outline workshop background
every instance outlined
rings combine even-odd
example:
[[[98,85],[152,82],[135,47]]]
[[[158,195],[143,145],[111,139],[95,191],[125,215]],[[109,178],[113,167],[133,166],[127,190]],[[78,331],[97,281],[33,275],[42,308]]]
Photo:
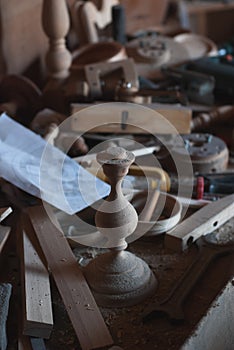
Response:
[[[87,0],[1,0],[0,5],[0,270],[0,350],[78,350],[82,349],[143,350],[232,350],[234,346],[234,171],[234,1],[203,0]],[[63,164],[63,184],[66,188],[66,196],[62,198],[55,183],[59,178],[57,163]],[[84,187],[82,192],[72,174],[80,177]],[[100,193],[95,197],[91,184],[95,180]],[[45,184],[40,181],[41,170],[45,172]],[[99,201],[108,196],[101,209]]]

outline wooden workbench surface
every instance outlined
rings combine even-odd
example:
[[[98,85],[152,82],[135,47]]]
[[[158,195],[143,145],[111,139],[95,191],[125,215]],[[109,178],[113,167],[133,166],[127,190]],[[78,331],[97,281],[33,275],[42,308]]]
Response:
[[[169,293],[174,284],[193,260],[196,255],[196,249],[193,247],[188,251],[181,254],[170,253],[165,251],[163,243],[163,235],[151,238],[138,240],[137,242],[131,244],[128,249],[145,260],[157,276],[159,282],[159,286],[155,295],[153,298],[135,306],[127,308],[114,309],[101,308],[101,311],[113,337],[116,345],[121,346],[125,350],[140,350],[151,349],[166,350],[181,349],[182,344],[188,339],[198,321],[206,314],[210,304],[228,282],[232,276],[233,270],[233,256],[225,256],[218,259],[214,262],[189,297],[185,305],[186,322],[182,324],[173,325],[165,318],[155,318],[147,323],[143,324],[140,317],[141,313],[147,305],[157,298],[162,299]],[[45,341],[47,350],[80,350],[80,347],[58,292],[53,282],[52,284],[52,298],[54,314],[54,321],[55,325],[50,339]],[[17,349],[16,344],[16,340],[17,332],[15,311],[20,309],[19,292],[20,292],[19,273],[17,265],[17,257],[10,251],[6,256],[6,263],[3,267],[8,266],[8,272],[5,268],[5,279],[14,284],[14,291],[11,303],[11,314],[9,324],[11,326],[9,340],[8,350]],[[101,250],[80,246],[73,249],[77,261],[84,265],[97,255],[104,252]],[[219,317],[226,317],[221,312]],[[196,336],[201,338],[201,333]]]

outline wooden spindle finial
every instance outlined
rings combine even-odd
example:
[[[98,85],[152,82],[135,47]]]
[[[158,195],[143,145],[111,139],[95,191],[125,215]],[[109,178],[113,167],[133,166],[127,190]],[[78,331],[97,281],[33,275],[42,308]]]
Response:
[[[100,231],[105,236],[107,236],[112,245],[112,248],[125,249],[127,245],[125,238],[132,234],[136,227],[137,226],[138,218],[137,214],[134,208],[127,200],[122,193],[121,184],[124,177],[128,172],[129,167],[133,162],[135,158],[133,154],[120,147],[109,147],[106,151],[100,152],[97,156],[97,160],[102,166],[104,172],[108,179],[111,186],[111,191],[108,197],[99,208],[96,214],[95,219],[96,225]]]
[[[69,30],[70,24],[68,11],[67,6],[65,0],[43,0],[42,19],[42,23],[44,31],[49,39],[49,49],[46,58],[46,62],[49,74],[52,78],[56,78],[61,79],[68,77],[69,73],[69,69],[71,64],[72,58],[71,54],[66,46],[65,38]]]
[[[96,225],[102,236],[107,240],[110,251],[97,257],[88,264],[85,268],[85,276],[92,290],[96,300],[100,305],[108,307],[118,307],[134,305],[139,302],[150,296],[154,293],[157,286],[157,280],[147,264],[141,259],[137,257],[133,254],[125,250],[127,246],[126,238],[132,234],[136,227],[138,219],[137,214],[133,206],[127,201],[122,192],[121,185],[122,181],[135,157],[132,153],[120,147],[110,147],[106,151],[100,152],[97,156],[97,160],[102,165],[103,170],[111,185],[111,191],[108,197],[103,202],[98,209],[95,218]]]

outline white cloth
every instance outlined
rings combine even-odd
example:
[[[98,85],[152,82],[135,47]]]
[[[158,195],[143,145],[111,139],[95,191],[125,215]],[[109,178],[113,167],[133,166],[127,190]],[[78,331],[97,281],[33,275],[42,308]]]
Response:
[[[44,200],[59,209],[69,214],[73,214],[81,210],[107,195],[111,187],[91,174],[61,151],[45,141],[38,135],[13,120],[4,113],[0,116],[0,176],[23,190]]]

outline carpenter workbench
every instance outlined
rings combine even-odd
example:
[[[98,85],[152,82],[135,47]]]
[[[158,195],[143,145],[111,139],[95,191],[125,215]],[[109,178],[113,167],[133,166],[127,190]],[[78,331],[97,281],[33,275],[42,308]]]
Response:
[[[157,298],[162,299],[169,293],[174,284],[183,273],[196,256],[196,250],[194,246],[182,254],[172,253],[165,250],[163,242],[164,238],[162,234],[154,237],[143,238],[129,245],[128,249],[145,260],[157,276],[159,285],[155,296],[138,305],[127,308],[100,309],[115,341],[115,345],[119,345],[125,350],[140,350],[150,349],[166,350],[181,349],[192,350],[196,349],[211,350],[231,350],[234,342],[234,336],[232,327],[234,314],[233,306],[234,300],[233,285],[234,267],[234,256],[230,255],[219,258],[212,264],[189,297],[185,305],[186,322],[172,325],[166,318],[154,318],[142,324],[141,315],[145,307]],[[19,260],[16,253],[15,226],[5,250],[4,259],[1,264],[1,272],[2,280],[7,281],[13,284],[13,290],[8,327],[9,350],[17,349],[17,330],[20,324],[16,316],[20,311],[21,306],[20,291],[20,285]],[[54,314],[54,327],[51,338],[45,342],[47,350],[79,350],[80,347],[58,292],[52,281],[52,298]],[[73,251],[79,264],[83,266],[97,255],[103,253],[103,250],[79,246],[73,247]],[[15,212],[7,224],[17,223],[19,213]]]

